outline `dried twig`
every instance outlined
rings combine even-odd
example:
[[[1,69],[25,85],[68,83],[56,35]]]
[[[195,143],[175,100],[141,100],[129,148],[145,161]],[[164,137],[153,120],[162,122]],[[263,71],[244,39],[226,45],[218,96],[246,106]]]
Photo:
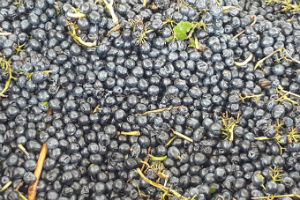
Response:
[[[17,186],[14,191],[17,192],[19,192],[19,189],[23,186],[24,182],[22,180]]]
[[[34,200],[36,199],[37,191],[37,186],[39,182],[39,181],[42,171],[44,163],[47,153],[48,149],[46,143],[43,143],[40,153],[37,163],[36,170],[35,168],[34,174],[36,177],[36,181],[32,184],[29,186],[28,191],[28,200]]]
[[[109,36],[112,32],[117,31],[122,27],[120,26],[122,25],[118,24],[115,26],[107,32],[106,36]]]
[[[183,106],[181,105],[179,106],[171,106],[166,108],[162,108],[154,110],[148,111],[145,112],[140,114],[141,113],[135,115],[137,115],[137,116],[150,114],[151,113],[160,113],[164,111],[169,111],[173,109],[177,109]]]
[[[143,172],[144,169],[146,165],[145,163],[149,163],[148,162],[150,156],[151,150],[151,146],[149,146],[148,151],[148,153],[143,162],[143,167],[142,165],[141,171]]]
[[[256,15],[252,15],[250,16],[253,20],[253,21],[250,25],[250,26],[254,26],[254,25],[257,21],[257,19]],[[237,38],[245,32],[245,30],[243,30],[237,34],[232,38],[235,39]]]

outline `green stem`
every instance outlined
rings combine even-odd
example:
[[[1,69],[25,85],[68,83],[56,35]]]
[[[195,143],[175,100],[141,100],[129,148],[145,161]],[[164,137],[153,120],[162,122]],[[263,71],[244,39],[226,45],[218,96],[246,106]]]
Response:
[[[112,20],[115,25],[119,24],[118,19],[114,11],[113,6],[114,1],[112,0],[110,0],[109,4],[106,0],[103,0],[103,1],[105,5],[112,17]]]

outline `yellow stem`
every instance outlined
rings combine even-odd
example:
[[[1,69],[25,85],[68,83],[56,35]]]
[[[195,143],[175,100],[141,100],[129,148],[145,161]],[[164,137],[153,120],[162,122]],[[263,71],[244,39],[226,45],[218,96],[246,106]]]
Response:
[[[140,131],[133,131],[125,132],[123,131],[119,131],[118,130],[117,135],[121,135],[134,136],[140,136]]]
[[[189,137],[182,134],[183,133],[178,132],[171,128],[170,128],[173,133],[174,134],[192,143],[193,141],[193,139]]]
[[[18,148],[28,157],[29,157],[29,153],[28,152],[22,144],[18,144]]]
[[[274,138],[270,138],[263,136],[261,137],[256,137],[253,139],[257,140],[261,140],[259,141],[264,140],[269,140]]]
[[[163,161],[167,159],[167,158],[166,154],[165,156],[156,156],[150,155],[152,161]]]
[[[8,188],[9,188],[12,183],[12,181],[7,182],[1,189],[0,192],[2,192],[6,190]]]
[[[235,65],[240,66],[244,66],[248,64],[253,58],[253,54],[250,54],[248,57],[248,58],[241,62],[234,62]]]
[[[156,110],[147,111],[141,114],[137,114],[138,116],[141,115],[146,115],[152,113],[160,113],[164,111],[168,111],[173,109],[177,109],[183,106],[180,106],[182,105],[178,106],[172,106],[165,108],[156,109]]]
[[[27,200],[27,199],[22,193],[18,191],[19,197],[23,200]]]
[[[176,139],[177,135],[173,136],[165,145],[165,147],[167,147]]]
[[[176,196],[177,197],[181,200],[187,200],[189,199],[184,197],[176,191],[170,188],[164,186],[158,183],[154,182],[146,177],[138,167],[137,170],[137,171],[140,176],[148,183],[153,186],[164,191],[165,192],[169,192]]]

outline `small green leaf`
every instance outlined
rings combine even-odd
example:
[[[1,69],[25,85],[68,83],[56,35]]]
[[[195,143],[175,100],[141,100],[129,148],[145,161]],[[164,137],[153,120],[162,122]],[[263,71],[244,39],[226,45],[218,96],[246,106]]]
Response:
[[[49,103],[50,102],[46,101],[44,103],[43,101],[43,105],[46,107],[49,107]]]
[[[210,191],[210,193],[215,193],[216,189],[215,188],[211,186],[209,189]]]
[[[167,42],[169,43],[170,42],[175,38],[172,36],[171,36],[167,38],[166,41]]]
[[[184,40],[188,38],[187,34],[191,29],[193,26],[193,24],[189,22],[186,22],[182,21],[176,25],[173,30],[174,32],[175,38],[180,40]]]
[[[61,13],[61,11],[59,7],[57,7],[56,10],[57,15],[60,15]]]
[[[190,38],[189,47],[191,47],[196,48],[196,44],[194,39],[192,38]]]

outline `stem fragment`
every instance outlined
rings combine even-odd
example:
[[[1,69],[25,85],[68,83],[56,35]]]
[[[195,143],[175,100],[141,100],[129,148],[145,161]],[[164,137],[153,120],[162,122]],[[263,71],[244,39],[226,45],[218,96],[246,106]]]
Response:
[[[179,106],[172,106],[165,108],[156,109],[156,110],[147,111],[141,114],[137,114],[137,116],[150,114],[151,113],[160,113],[164,111],[169,111],[173,109],[177,109],[183,106],[181,105]]]
[[[19,192],[19,189],[23,186],[24,182],[22,180],[17,186],[15,189],[15,192]]]
[[[239,7],[235,6],[223,6],[222,8],[224,13],[226,13],[230,11],[232,9],[236,9],[241,10]]]
[[[183,133],[178,132],[171,128],[171,130],[173,133],[173,134],[177,135],[177,136],[182,138],[192,143],[193,141],[193,139],[187,136],[182,134]]]
[[[146,198],[150,198],[150,195],[147,195],[141,191],[139,187],[137,182],[135,181],[134,181],[137,188],[138,192],[140,196],[141,197]]]
[[[13,34],[9,32],[0,32],[0,36],[8,36]]]
[[[268,200],[272,200],[276,198],[280,198],[289,197],[293,198],[294,197],[300,199],[300,195],[296,193],[294,193],[290,194],[276,195],[271,195],[259,197],[253,197],[250,199],[255,200],[264,199]]]
[[[291,56],[285,48],[279,48],[275,50],[271,53],[265,57],[258,61],[254,68],[255,71],[258,67],[262,67],[263,62],[272,56],[277,53],[280,53],[281,57],[276,59],[278,60],[276,61],[279,61],[283,59],[288,62],[293,62],[299,64],[300,64],[300,61],[291,57]]]
[[[148,2],[148,0],[143,0],[143,6],[146,7]]]
[[[68,27],[69,33],[74,40],[77,44],[82,45],[88,47],[95,47],[97,44],[96,40],[93,42],[86,42],[81,39],[82,38],[78,36],[76,31],[78,28],[73,22],[67,21],[67,25]]]
[[[281,96],[275,101],[280,102],[281,102],[285,100],[288,101],[294,105],[299,105],[299,103],[297,101],[293,100],[289,97],[289,95],[299,98],[300,98],[300,96],[299,95],[289,91],[283,90],[283,88],[280,84],[276,90],[276,92]]]
[[[74,12],[75,13],[69,12],[68,11],[67,16],[71,18],[77,18],[75,19],[82,18],[86,17],[86,14],[85,14],[80,11],[80,7],[77,8],[77,9],[73,7],[72,8]]]
[[[101,108],[99,104],[94,108],[94,109],[92,113],[95,113],[101,110]]]
[[[253,54],[250,54],[248,57],[248,58],[241,62],[234,62],[235,65],[240,66],[244,66],[248,64],[253,58]]]
[[[109,3],[105,0],[102,0],[107,9],[111,15],[112,16],[112,20],[115,25],[119,24],[118,19],[114,11],[113,6],[114,0],[110,0]]]
[[[29,157],[29,153],[28,152],[22,144],[18,144],[18,148],[28,157]]]
[[[28,200],[34,200],[36,199],[37,191],[37,186],[39,182],[39,181],[42,171],[44,163],[47,153],[48,149],[46,143],[43,143],[40,153],[37,163],[36,170],[35,168],[34,174],[36,177],[36,181],[28,187]]]
[[[121,135],[134,136],[140,136],[140,131],[133,131],[125,132],[123,131],[119,131],[118,130],[117,135]]]
[[[239,94],[239,96],[242,102],[244,103],[246,99],[249,99],[254,98],[258,104],[259,101],[261,96],[263,96],[263,94],[254,94],[242,96],[242,94]]]
[[[9,89],[10,85],[12,79],[15,80],[17,79],[13,76],[13,71],[11,63],[11,59],[7,60],[6,59],[5,57],[0,57],[0,64],[3,71],[9,75],[7,76],[9,76],[7,81],[6,81],[4,89],[0,92],[0,97],[1,97],[5,98],[9,96],[5,95],[5,92]]]
[[[176,191],[172,189],[155,182],[152,181],[145,176],[142,172],[140,168],[137,168],[137,171],[140,176],[148,183],[153,186],[164,191],[165,192],[169,192],[176,196],[177,197],[181,200],[188,200],[189,198],[184,197]]]
[[[237,38],[245,32],[245,30],[242,30],[242,31],[235,35],[232,39],[236,39]]]
[[[19,197],[23,200],[28,200],[22,193],[18,191]]]
[[[13,181],[11,181],[7,182],[1,189],[0,192],[3,192],[4,191],[11,186],[12,182]]]
[[[156,156],[150,155],[152,161],[163,161],[167,159],[167,158],[166,154],[165,156]]]
[[[283,172],[284,171],[276,166],[272,167],[274,168],[270,167],[269,167],[271,171],[271,173],[269,173],[269,174],[271,178],[274,182],[278,182],[282,181]]]
[[[117,31],[122,27],[120,26],[122,25],[118,24],[115,26],[107,32],[106,36],[109,36],[112,32]]]
[[[252,26],[256,23],[257,19],[256,15],[252,15],[250,16],[253,20],[253,22],[249,25]],[[245,32],[245,30],[243,30],[237,34],[232,38],[235,39],[237,38]]]
[[[142,165],[141,171],[143,171],[145,167],[148,163],[150,154],[151,152],[151,146],[149,146],[148,151],[148,153],[143,162],[143,167]]]
[[[232,118],[234,117],[229,117],[229,116],[228,112],[224,113],[223,112],[222,119],[222,123],[224,128],[220,129],[222,130],[222,134],[226,136],[225,140],[230,140],[228,141],[233,142],[234,138],[234,130],[238,123],[239,123],[240,119],[240,113],[238,114],[237,119]]]
[[[265,60],[266,60],[278,52],[279,52],[283,49],[281,48],[280,48],[276,50],[271,53],[267,56],[257,62],[258,63],[254,66],[254,70],[255,70],[259,67],[261,67],[261,66]]]
[[[165,145],[165,147],[167,147],[176,139],[177,135],[173,136]]]

